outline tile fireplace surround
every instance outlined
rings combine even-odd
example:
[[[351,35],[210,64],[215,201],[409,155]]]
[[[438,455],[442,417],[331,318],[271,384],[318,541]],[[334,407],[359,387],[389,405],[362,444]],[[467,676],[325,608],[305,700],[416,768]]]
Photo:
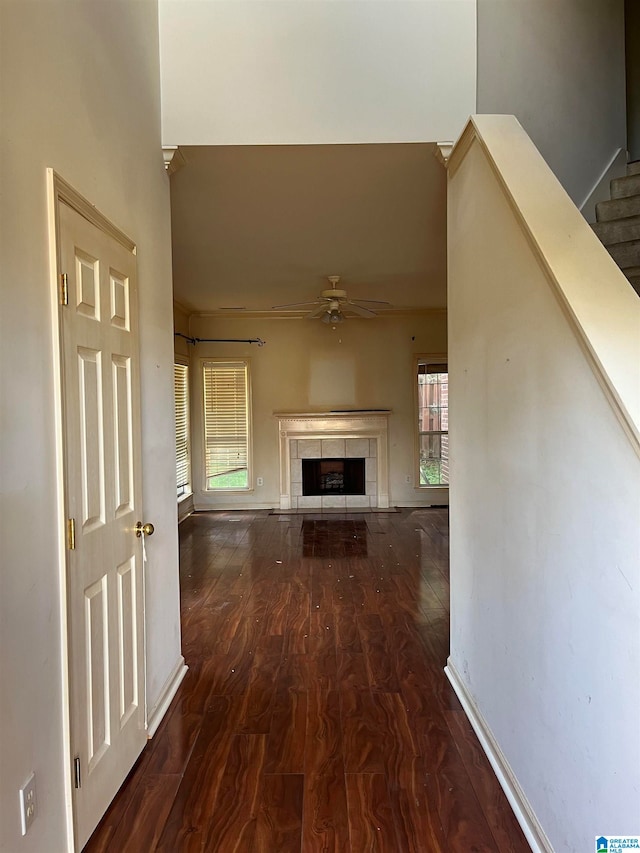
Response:
[[[364,411],[304,413],[275,413],[279,423],[280,497],[280,509],[367,508],[389,508],[388,469],[388,412]],[[365,458],[366,495],[338,495],[302,496],[302,458]]]

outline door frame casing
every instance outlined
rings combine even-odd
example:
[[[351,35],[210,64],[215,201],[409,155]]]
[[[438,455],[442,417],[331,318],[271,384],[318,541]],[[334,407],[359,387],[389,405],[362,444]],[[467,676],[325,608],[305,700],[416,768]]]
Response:
[[[46,168],[50,281],[53,388],[55,459],[55,523],[57,527],[57,558],[59,591],[61,695],[62,713],[62,768],[67,844],[67,852],[74,853],[76,848],[74,815],[72,738],[71,733],[71,693],[69,659],[70,649],[69,637],[68,582],[68,553],[66,537],[66,460],[67,456],[65,432],[62,319],[60,296],[60,237],[59,206],[65,204],[102,231],[114,239],[134,255],[138,254],[136,244],[123,232],[115,226],[93,205],[51,168]],[[143,677],[144,694],[141,698],[144,710],[145,726],[147,715],[146,677]],[[144,569],[143,565],[143,607],[144,611]],[[145,633],[145,620],[141,626]],[[147,645],[143,635],[143,648]]]

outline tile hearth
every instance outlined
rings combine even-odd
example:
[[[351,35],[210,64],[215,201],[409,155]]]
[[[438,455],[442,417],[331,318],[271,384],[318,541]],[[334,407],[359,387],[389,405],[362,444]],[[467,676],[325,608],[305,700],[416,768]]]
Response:
[[[348,509],[389,508],[388,492],[387,447],[388,417],[386,413],[347,412],[333,413],[279,414],[281,495],[280,506],[281,510],[296,509]],[[365,458],[365,495],[337,495],[306,496],[302,494],[302,459],[331,459],[336,458]]]

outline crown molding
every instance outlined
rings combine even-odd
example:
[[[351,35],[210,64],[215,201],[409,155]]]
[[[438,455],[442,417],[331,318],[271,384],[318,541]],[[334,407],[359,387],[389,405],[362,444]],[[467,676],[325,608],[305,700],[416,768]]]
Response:
[[[446,141],[444,142],[436,142],[436,148],[435,155],[446,169],[454,144],[452,141]]]
[[[179,146],[162,146],[164,164],[168,175],[172,175],[186,164],[186,160]]]
[[[178,309],[188,317],[192,316],[194,312],[184,304],[179,301],[180,300],[173,298],[173,307]]]

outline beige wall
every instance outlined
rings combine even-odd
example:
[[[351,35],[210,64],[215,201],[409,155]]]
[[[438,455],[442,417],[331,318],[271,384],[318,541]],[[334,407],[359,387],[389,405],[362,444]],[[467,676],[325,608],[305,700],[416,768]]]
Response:
[[[626,148],[625,113],[624,0],[478,0],[478,50],[477,113],[515,114],[576,204],[581,206],[620,147]]]
[[[630,160],[640,160],[640,4],[635,0],[625,0],[625,31],[627,122],[627,144]]]
[[[183,335],[190,336],[189,314],[178,304],[174,302],[174,331]],[[175,334],[174,339],[174,350],[176,355],[183,358],[189,358],[191,353],[191,346],[185,338]]]
[[[191,354],[191,348],[188,341],[181,335],[191,336],[189,329],[189,314],[181,306],[174,302],[173,305],[173,325],[174,331],[181,333],[174,335],[173,347],[175,354],[179,357],[185,359],[189,359]]]
[[[390,2],[320,2],[229,0],[202,3],[197,0],[160,0],[163,116],[163,138],[166,144],[197,145],[305,144],[412,142],[455,139],[475,105],[476,63],[476,0],[397,0]]]
[[[193,350],[192,359],[192,435],[195,507],[273,507],[279,505],[278,433],[274,411],[324,411],[336,408],[391,408],[389,442],[391,503],[402,506],[448,502],[447,490],[419,490],[415,489],[414,432],[415,419],[413,362],[416,354],[446,353],[446,314],[399,318],[380,317],[370,320],[348,320],[334,330],[319,321],[287,319],[212,319],[192,317],[191,330],[196,337],[264,338],[265,347],[245,344],[200,344]],[[204,492],[202,473],[201,360],[207,357],[241,357],[251,358],[253,422],[253,474],[264,478],[264,485],[251,492],[224,495]]]
[[[173,354],[170,255],[169,191],[160,148],[160,112],[157,10],[154,0],[127,1],[5,0],[1,5],[1,226],[2,322],[1,347],[2,391],[2,468],[0,638],[2,665],[0,697],[1,719],[0,848],[7,853],[56,853],[67,849],[66,795],[71,767],[64,753],[62,632],[58,551],[61,533],[56,522],[57,485],[52,327],[47,226],[46,167],[52,167],[137,243],[140,299],[143,453],[145,518],[155,523],[157,532],[148,544],[147,613],[147,668],[149,705],[153,706],[180,654],[171,363]],[[18,790],[33,769],[37,776],[38,815],[25,839],[20,838]]]
[[[451,667],[473,714],[500,764],[511,792],[523,795],[550,845],[536,844],[533,850],[592,850],[595,836],[636,825],[640,769],[640,631],[640,465],[630,423],[639,424],[640,308],[637,297],[518,128],[479,117],[495,165],[491,165],[476,140],[468,150],[449,183],[449,365],[451,477]],[[531,248],[536,241],[543,250],[544,263]],[[516,209],[525,213],[526,227],[513,215]],[[544,270],[549,269],[559,284],[553,285]]]

